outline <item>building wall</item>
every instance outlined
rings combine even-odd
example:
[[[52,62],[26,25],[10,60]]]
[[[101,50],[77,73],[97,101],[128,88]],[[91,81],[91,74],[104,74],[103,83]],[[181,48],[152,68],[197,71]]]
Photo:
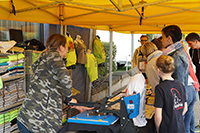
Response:
[[[81,92],[81,93],[75,96],[76,99],[79,100],[83,101],[85,100],[86,84],[86,78],[87,74],[86,72],[85,65],[81,64],[77,64],[75,69],[73,70],[72,71],[72,75],[73,87]],[[83,28],[72,26],[67,26],[67,30],[70,35],[72,36],[73,40],[75,40],[77,35],[80,35],[82,40],[84,41],[84,42],[88,49],[89,47],[89,38],[90,30],[85,28]]]
[[[90,29],[84,28],[73,26],[67,26],[67,30],[74,40],[75,40],[77,35],[80,35],[82,40],[83,40],[85,44],[87,47],[88,49],[89,47],[89,41]]]

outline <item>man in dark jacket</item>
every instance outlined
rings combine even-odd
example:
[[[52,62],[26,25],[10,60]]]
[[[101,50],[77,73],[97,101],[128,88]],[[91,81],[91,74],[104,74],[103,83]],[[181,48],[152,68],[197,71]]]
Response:
[[[189,52],[190,56],[192,59],[193,64],[196,66],[196,74],[199,84],[200,82],[200,56],[199,58],[200,50],[200,36],[196,33],[191,33],[187,35],[186,39],[185,39],[191,48],[190,48]],[[199,91],[199,95],[200,97],[200,93]]]

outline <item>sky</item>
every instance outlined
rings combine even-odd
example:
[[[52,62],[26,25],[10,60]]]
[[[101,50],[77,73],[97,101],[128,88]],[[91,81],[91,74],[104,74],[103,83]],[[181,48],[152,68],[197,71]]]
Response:
[[[116,61],[131,61],[132,57],[131,56],[131,34],[126,34],[115,32],[113,32],[113,41],[114,43],[117,47]],[[97,30],[95,34],[100,36],[100,40],[104,42],[109,42],[110,40],[110,33],[109,31]],[[137,41],[140,39],[141,34],[134,34],[134,49],[133,51],[138,47],[140,46],[140,42]]]

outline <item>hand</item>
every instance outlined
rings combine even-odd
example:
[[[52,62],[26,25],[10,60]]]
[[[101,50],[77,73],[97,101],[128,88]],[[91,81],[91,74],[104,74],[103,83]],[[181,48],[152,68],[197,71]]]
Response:
[[[80,111],[80,113],[85,111],[94,109],[94,107],[89,108],[91,107],[79,106],[71,106],[71,108],[74,108]]]

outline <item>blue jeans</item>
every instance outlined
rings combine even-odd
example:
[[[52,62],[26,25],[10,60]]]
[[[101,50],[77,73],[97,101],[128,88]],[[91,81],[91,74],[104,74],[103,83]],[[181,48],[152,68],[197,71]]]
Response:
[[[34,133],[30,131],[22,124],[22,123],[17,120],[17,124],[18,128],[20,131],[20,133]]]
[[[187,104],[188,110],[185,114],[183,118],[184,118],[185,127],[186,131],[186,133],[195,133],[195,122],[194,113],[193,111],[194,105],[197,100],[197,93],[193,85],[189,85],[189,87],[188,85],[186,90]]]

